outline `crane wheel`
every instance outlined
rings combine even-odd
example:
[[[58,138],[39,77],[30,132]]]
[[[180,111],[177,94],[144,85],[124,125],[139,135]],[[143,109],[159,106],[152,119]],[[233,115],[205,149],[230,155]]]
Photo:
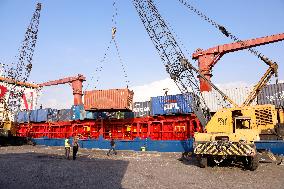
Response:
[[[245,157],[243,163],[245,168],[249,170],[253,171],[257,169],[259,165],[259,154],[254,155],[256,156],[249,157]]]
[[[208,161],[207,157],[200,157],[199,160],[199,164],[200,168],[206,168],[208,163]]]

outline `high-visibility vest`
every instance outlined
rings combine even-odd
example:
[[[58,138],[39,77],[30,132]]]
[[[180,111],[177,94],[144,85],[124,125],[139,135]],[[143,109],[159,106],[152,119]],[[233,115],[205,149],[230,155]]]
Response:
[[[65,139],[65,147],[70,147],[70,144],[68,139]]]

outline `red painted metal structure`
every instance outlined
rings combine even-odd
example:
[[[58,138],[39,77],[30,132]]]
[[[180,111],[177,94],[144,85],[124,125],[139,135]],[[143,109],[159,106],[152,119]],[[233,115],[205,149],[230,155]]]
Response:
[[[71,83],[72,91],[73,89],[74,101],[74,105],[81,105],[83,104],[82,99],[83,94],[82,91],[83,81],[86,81],[86,79],[83,75],[79,74],[78,75],[78,76],[73,77],[69,77],[57,80],[55,80],[39,84],[38,84],[40,87],[56,85],[62,84]]]
[[[199,69],[204,76],[209,80],[211,79],[212,75],[212,69],[214,66],[220,59],[224,54],[241,50],[249,48],[267,44],[276,42],[284,40],[284,33],[280,33],[282,34],[278,34],[259,38],[241,41],[242,42],[237,42],[228,44],[220,45],[206,50],[198,49],[196,51],[192,56],[193,59],[198,59],[198,63]],[[210,85],[204,80],[201,78],[199,78],[200,82],[200,90],[203,91],[211,91],[212,89]]]
[[[23,123],[18,125],[18,136],[37,138],[47,137],[50,138],[65,138],[74,136],[78,136],[83,139],[89,138],[92,139],[98,139],[100,135],[107,139],[111,138],[125,140],[132,140],[138,137],[142,139],[149,138],[153,140],[184,140],[193,137],[194,132],[201,132],[201,125],[198,119],[193,115],[174,115],[172,116],[164,116],[146,117],[130,119],[104,119],[76,121],[58,122],[34,123]]]

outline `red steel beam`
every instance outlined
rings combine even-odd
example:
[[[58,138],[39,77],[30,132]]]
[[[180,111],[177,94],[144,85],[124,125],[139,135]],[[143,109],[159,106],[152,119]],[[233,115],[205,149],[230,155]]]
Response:
[[[74,100],[74,105],[81,105],[84,103],[82,102],[83,90],[82,92],[83,81],[86,81],[86,79],[83,75],[79,74],[77,75],[79,76],[72,77],[68,77],[60,79],[47,82],[39,84],[40,87],[56,85],[62,84],[71,83],[72,88],[73,92]]]
[[[228,44],[221,45],[207,49],[208,50],[197,49],[196,52],[192,54],[192,58],[194,59],[198,59],[198,63],[199,69],[205,76],[208,80],[210,80],[212,76],[212,69],[213,67],[224,54],[241,50],[258,46],[265,45],[271,43],[278,42],[284,40],[284,33],[280,33],[282,34],[278,34],[264,37],[247,40],[242,41]],[[203,91],[211,91],[212,89],[210,85],[205,81],[201,78],[200,79],[200,90]]]

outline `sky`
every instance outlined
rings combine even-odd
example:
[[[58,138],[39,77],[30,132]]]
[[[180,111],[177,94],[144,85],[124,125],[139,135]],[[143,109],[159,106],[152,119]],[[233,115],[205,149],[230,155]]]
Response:
[[[38,37],[33,60],[33,68],[29,80],[31,82],[39,83],[79,74],[84,74],[87,78],[83,90],[125,88],[126,86],[123,70],[113,44],[109,50],[105,62],[101,63],[111,38],[112,18],[114,11],[113,0],[86,0],[82,1],[60,0],[41,0],[42,7]],[[131,0],[116,0],[118,10],[116,38],[129,81],[129,86],[137,94],[133,97],[137,101],[146,99],[150,96],[163,94],[162,88],[169,87],[171,93],[178,93],[168,76],[161,60],[144,27],[133,5]],[[245,0],[234,1],[222,0],[217,1],[193,0],[189,3],[218,23],[224,26],[236,36],[242,39],[250,39],[284,32],[284,0],[253,0],[249,1]],[[189,59],[191,60],[191,54],[198,48],[206,49],[218,45],[232,42],[232,40],[224,37],[218,30],[181,4],[178,0],[155,0],[158,9],[163,17],[170,25],[178,37],[178,41]],[[0,63],[10,64],[14,61],[19,47],[38,1],[30,0],[0,0]],[[268,67],[248,51],[244,50],[224,55],[214,68],[212,82],[223,85],[244,83],[250,85],[256,84]],[[39,103],[46,107],[69,108],[72,104],[72,91],[70,85],[62,85],[44,88]],[[255,48],[263,54],[279,64],[279,79],[284,81],[284,57],[283,48],[284,42],[278,42]],[[100,64],[103,68],[101,72],[95,71]],[[195,61],[190,61],[195,65]],[[97,83],[98,74],[100,76]]]

